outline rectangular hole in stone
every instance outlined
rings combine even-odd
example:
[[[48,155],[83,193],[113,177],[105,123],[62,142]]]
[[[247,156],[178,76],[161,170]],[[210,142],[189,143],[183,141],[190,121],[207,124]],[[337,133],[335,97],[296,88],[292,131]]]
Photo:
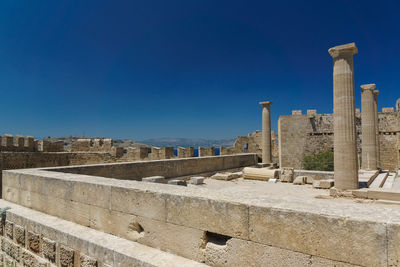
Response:
[[[232,238],[232,237],[220,234],[209,232],[207,230],[206,235],[206,243],[210,242],[211,243],[222,246],[226,245],[227,241]]]

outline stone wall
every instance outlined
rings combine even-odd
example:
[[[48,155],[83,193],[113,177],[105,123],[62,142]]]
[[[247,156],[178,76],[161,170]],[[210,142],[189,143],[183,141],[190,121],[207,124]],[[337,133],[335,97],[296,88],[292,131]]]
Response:
[[[224,194],[219,190],[209,190],[197,187],[188,187],[132,181],[124,181],[100,177],[56,172],[52,170],[18,170],[4,172],[3,191],[7,201],[87,227],[88,234],[83,236],[91,236],[93,230],[111,234],[121,238],[164,250],[184,257],[215,266],[262,266],[267,262],[274,266],[397,266],[400,253],[399,222],[393,219],[393,210],[381,206],[363,205],[359,203],[348,202],[343,204],[339,202],[327,204],[326,200],[314,199],[304,205],[299,205],[298,199],[284,201],[266,198],[260,199],[251,195]],[[57,242],[63,240],[49,238]],[[121,248],[120,242],[114,245]]]
[[[53,169],[56,171],[79,174],[91,175],[128,180],[140,180],[144,177],[155,176],[163,176],[167,178],[180,177],[191,175],[227,170],[256,165],[258,161],[256,154],[236,154],[238,155],[215,156],[177,159],[162,160],[152,161],[141,161],[121,163],[105,164],[101,164],[82,166],[61,167]]]
[[[278,123],[279,143],[279,161],[281,167],[292,167],[296,169],[302,169],[302,162],[304,157],[329,150],[333,150],[333,114],[319,114],[308,112],[308,115],[297,114],[280,116]],[[394,170],[399,167],[399,149],[400,117],[399,112],[393,111],[388,112],[382,112],[378,114],[379,120],[380,142],[381,163],[382,169]],[[362,139],[361,118],[359,113],[356,117],[357,145],[358,154],[361,155],[361,145]]]
[[[203,266],[205,265],[175,255],[109,234],[64,220],[2,200],[0,200],[0,209],[8,208],[0,222],[0,266],[14,267],[12,266],[46,267],[51,266],[74,267],[149,266]]]

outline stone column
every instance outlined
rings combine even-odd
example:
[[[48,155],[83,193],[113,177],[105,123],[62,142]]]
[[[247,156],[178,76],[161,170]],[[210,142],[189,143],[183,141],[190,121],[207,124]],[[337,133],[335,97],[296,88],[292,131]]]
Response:
[[[270,164],[272,163],[271,142],[271,126],[270,109],[270,105],[273,103],[269,101],[264,101],[266,102],[259,102],[262,107],[262,163],[265,164]]]
[[[366,84],[361,86],[362,92],[362,111],[361,115],[362,137],[362,170],[377,170],[376,145],[376,138],[375,113],[374,94],[375,84]]]
[[[333,57],[333,76],[334,98],[334,173],[335,187],[340,190],[354,189],[358,189],[358,166],[356,140],[355,113],[354,83],[353,62],[353,55],[358,53],[355,43],[351,43],[330,48],[328,52]]]
[[[377,98],[379,93],[379,90],[374,90],[374,111],[375,119],[376,137],[376,151],[377,167],[380,168],[381,168],[380,151],[380,145],[379,128],[378,109],[378,102]]]

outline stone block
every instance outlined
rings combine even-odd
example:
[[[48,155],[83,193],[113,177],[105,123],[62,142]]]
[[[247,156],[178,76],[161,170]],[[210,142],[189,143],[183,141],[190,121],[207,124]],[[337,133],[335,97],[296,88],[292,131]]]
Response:
[[[19,225],[15,225],[14,227],[15,237],[16,242],[23,247],[25,246],[25,228]]]
[[[21,254],[21,261],[24,266],[37,266],[37,261],[34,255],[28,251],[27,250],[23,250]]]
[[[13,240],[14,227],[14,223],[10,221],[6,220],[5,223],[5,233],[6,237],[11,238],[9,239]]]
[[[306,176],[306,184],[313,184],[314,179],[312,179],[314,178],[310,176]]]
[[[219,172],[210,177],[212,179],[223,180],[227,181],[241,177],[243,173],[241,172],[229,173],[231,172]]]
[[[62,267],[73,267],[74,265],[74,251],[70,248],[67,247],[63,245],[60,245],[60,249],[59,253],[60,253],[59,257],[60,265]]]
[[[53,263],[55,263],[56,259],[56,242],[47,238],[43,237],[42,240],[42,251],[43,257]]]
[[[27,235],[28,249],[33,252],[37,254],[40,253],[40,235],[36,233],[29,231],[28,230]]]
[[[332,179],[329,179],[325,180],[320,180],[320,187],[324,189],[329,189],[334,186],[334,180]]]
[[[292,115],[302,115],[302,110],[292,110]]]
[[[346,217],[337,217],[298,211],[265,207],[250,207],[249,216],[249,224],[250,240],[260,243],[289,250],[297,251],[299,252],[333,260],[340,261],[363,266],[386,266],[387,262],[386,235],[386,225],[383,223],[377,223],[369,221],[357,220],[353,220]]]
[[[166,181],[165,178],[166,177],[160,176],[152,176],[150,177],[146,177],[142,178],[142,181],[145,182],[160,183],[164,183]]]
[[[190,180],[190,184],[197,185],[203,184],[204,182],[204,177],[202,176],[194,176],[196,177],[191,177]]]
[[[80,267],[95,267],[99,266],[97,264],[97,260],[90,257],[86,255],[81,255],[80,258]]]
[[[104,185],[91,183],[78,182],[74,182],[72,186],[72,190],[70,199],[74,201],[97,206],[105,208],[110,208],[111,186]]]
[[[281,170],[281,172],[280,181],[283,182],[292,183],[294,178],[294,168],[287,167],[283,167]]]
[[[359,198],[368,198],[368,189],[364,188],[363,189],[353,190],[352,193],[353,196]]]
[[[168,184],[174,185],[187,186],[187,185],[186,181],[182,180],[172,180],[168,181]]]
[[[165,198],[162,194],[144,191],[136,189],[130,188],[116,187],[112,187],[111,202],[111,209],[114,210],[144,217],[159,220],[164,221],[166,217],[165,202]]]
[[[167,222],[173,223],[179,225],[190,227],[234,237],[243,238],[248,238],[248,210],[247,205],[225,201],[208,199],[197,197],[192,197],[173,195],[169,195],[167,198]]]
[[[298,176],[294,179],[293,184],[296,185],[304,185],[306,183],[307,177],[305,176]]]
[[[325,180],[314,180],[313,182],[313,186],[314,188],[323,189],[329,189],[333,187],[334,185],[334,180],[332,179],[327,179]]]
[[[400,225],[397,223],[388,223],[387,226],[387,230],[388,244],[387,242],[388,249],[387,253],[388,257],[388,266],[400,266]]]
[[[15,260],[19,261],[20,252],[19,248],[20,247],[11,241],[5,238],[3,238],[2,241],[2,249],[4,252]]]

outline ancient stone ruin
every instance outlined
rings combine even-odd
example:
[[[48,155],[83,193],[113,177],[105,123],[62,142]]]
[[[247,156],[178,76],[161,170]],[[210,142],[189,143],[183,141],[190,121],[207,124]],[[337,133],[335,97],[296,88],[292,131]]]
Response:
[[[293,110],[291,115],[280,115],[278,123],[278,134],[271,130],[271,101],[260,102],[260,129],[246,136],[239,136],[232,147],[220,147],[218,156],[215,146],[197,148],[197,157],[194,147],[119,147],[109,138],[80,138],[67,147],[62,141],[36,140],[32,137],[4,135],[1,139],[0,156],[0,167],[2,171],[2,188],[0,232],[1,241],[0,266],[83,266],[87,267],[138,266],[400,266],[400,122],[399,99],[395,108],[384,108],[378,113],[378,91],[372,82],[355,87],[353,57],[358,51],[354,43],[332,47],[329,51],[333,61],[333,96],[334,109],[332,114],[318,114],[317,110]],[[327,164],[332,170],[305,169],[306,159],[312,159],[311,165],[316,164],[315,159],[327,160]],[[361,110],[356,109],[355,94],[361,94]],[[322,154],[333,158],[317,158]]]

